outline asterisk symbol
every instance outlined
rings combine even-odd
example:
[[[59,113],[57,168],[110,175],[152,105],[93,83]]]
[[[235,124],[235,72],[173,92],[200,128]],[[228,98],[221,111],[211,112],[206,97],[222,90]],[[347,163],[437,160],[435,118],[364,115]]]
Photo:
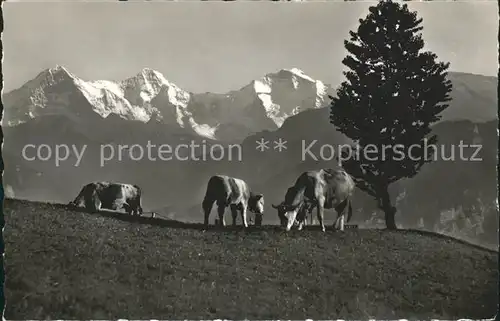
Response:
[[[262,138],[261,137],[260,141],[256,141],[257,144],[256,149],[262,152],[266,149],[268,149],[270,148],[266,145],[268,145],[269,141],[267,141]]]
[[[278,149],[279,153],[280,152],[285,149],[287,149],[286,145],[287,141],[285,141],[280,138],[279,137],[278,141],[274,141],[275,145],[274,149]]]

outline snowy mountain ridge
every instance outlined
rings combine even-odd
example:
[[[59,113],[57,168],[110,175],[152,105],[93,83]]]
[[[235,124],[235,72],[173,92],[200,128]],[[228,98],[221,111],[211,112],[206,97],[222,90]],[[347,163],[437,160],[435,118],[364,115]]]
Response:
[[[124,120],[146,122],[158,122],[168,126],[190,130],[203,137],[220,140],[241,139],[253,133],[264,130],[273,130],[281,126],[285,119],[304,110],[323,107],[330,88],[321,81],[313,79],[297,68],[279,70],[275,73],[270,73],[240,89],[226,94],[192,93],[185,90],[168,80],[158,71],[146,67],[136,75],[121,81],[101,80],[86,81],[76,76],[65,67],[58,65],[42,72],[23,86],[4,95],[5,114],[3,122],[3,126],[15,126],[30,120],[48,115],[65,115],[70,119],[80,123],[90,122],[97,117],[106,118],[113,114]]]

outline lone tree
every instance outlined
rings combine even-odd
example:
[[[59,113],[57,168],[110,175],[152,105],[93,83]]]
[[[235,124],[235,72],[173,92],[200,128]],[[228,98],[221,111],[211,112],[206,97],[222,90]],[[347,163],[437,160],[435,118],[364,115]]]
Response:
[[[350,69],[343,73],[346,79],[337,90],[337,97],[328,96],[332,99],[331,106],[330,121],[338,130],[353,140],[358,148],[344,153],[342,165],[354,178],[358,187],[376,199],[379,207],[385,214],[386,228],[396,229],[395,217],[396,209],[392,204],[388,191],[389,185],[404,177],[410,178],[416,175],[424,164],[431,161],[434,149],[431,145],[437,143],[437,136],[426,137],[431,133],[430,125],[442,118],[438,114],[448,107],[452,85],[447,78],[448,63],[436,62],[437,56],[431,52],[423,52],[424,42],[420,32],[422,19],[417,17],[416,12],[410,12],[406,4],[402,5],[391,1],[383,1],[369,8],[369,13],[365,19],[361,19],[357,32],[350,31],[350,41],[344,40],[345,47],[349,53],[341,62]]]

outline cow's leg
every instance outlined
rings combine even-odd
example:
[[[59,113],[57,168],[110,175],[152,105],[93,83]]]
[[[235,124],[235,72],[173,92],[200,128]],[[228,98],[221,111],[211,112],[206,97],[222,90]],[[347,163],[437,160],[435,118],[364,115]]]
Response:
[[[308,215],[307,208],[305,207],[303,207],[300,211],[298,222],[298,229],[299,231],[303,229],[303,227],[307,225],[307,213]]]
[[[337,212],[337,216],[333,224],[333,229],[336,230],[338,228],[340,215],[341,215],[340,212],[336,211]]]
[[[84,201],[85,205],[85,210],[86,208],[87,212],[94,213],[95,211],[95,203],[93,198],[91,197],[86,197]]]
[[[315,218],[314,217],[313,211],[315,206],[315,204],[311,204],[308,208],[308,212],[310,223],[311,226],[315,224],[316,222]]]
[[[94,200],[93,195],[85,195],[84,198],[84,205],[87,212],[93,212],[94,210]]]
[[[85,196],[85,206],[87,211],[91,213],[94,213],[99,211],[101,207],[101,202],[95,192],[93,194]]]
[[[243,224],[246,229],[248,227],[247,216],[247,204],[245,203],[241,203],[241,215]]]
[[[132,207],[127,203],[123,203],[122,206],[128,215],[132,215],[133,213]]]
[[[216,204],[218,205],[218,209],[219,223],[221,226],[225,227],[226,225],[224,218],[225,209],[226,205],[219,202]]]
[[[232,225],[235,226],[236,226],[236,222],[238,213],[238,209],[236,205],[237,204],[231,204],[230,206],[232,217]]]
[[[205,198],[203,201],[202,206],[204,213],[204,225],[207,226],[209,225],[209,217],[213,206],[214,200],[209,199]]]
[[[98,212],[101,210],[102,204],[101,200],[97,197],[95,199],[94,205],[95,203],[95,211]]]
[[[333,224],[333,228],[334,230],[338,229],[340,216],[337,212],[337,216]]]
[[[127,205],[131,208],[131,214],[135,216],[139,216],[140,215],[139,210],[140,206],[137,201],[132,200],[128,202],[127,201]]]
[[[317,215],[319,223],[320,226],[322,231],[325,232],[326,230],[324,223],[324,204],[325,200],[324,197],[320,197],[319,199],[318,197],[317,211]]]
[[[335,207],[335,209],[337,213],[337,218],[334,223],[334,229],[339,229],[342,231],[344,231],[344,211],[346,207],[347,203],[347,201],[344,201]]]

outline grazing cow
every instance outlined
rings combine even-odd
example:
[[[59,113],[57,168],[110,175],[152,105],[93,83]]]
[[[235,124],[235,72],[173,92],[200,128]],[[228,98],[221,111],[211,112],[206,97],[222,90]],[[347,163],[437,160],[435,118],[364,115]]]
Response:
[[[141,196],[142,192],[140,187],[136,185],[105,182],[94,182],[88,184],[83,187],[77,197],[67,205],[73,208],[78,207],[83,202],[86,209],[90,212],[98,212],[101,208],[113,210],[118,210],[122,208],[129,214],[140,215],[144,212],[141,205]]]
[[[289,231],[296,220],[299,222],[299,229],[301,229],[305,218],[306,209],[312,211],[313,206],[317,208],[317,215],[322,231],[326,230],[324,224],[324,209],[330,209],[334,208],[338,213],[337,218],[334,224],[334,229],[340,223],[340,230],[344,231],[344,210],[348,205],[348,216],[347,221],[349,221],[352,215],[352,209],[350,197],[354,190],[355,184],[351,176],[343,170],[323,169],[318,170],[306,171],[299,176],[294,186],[289,188],[285,196],[285,200],[279,205],[272,205],[278,212],[278,216],[283,227]]]
[[[222,175],[215,175],[209,179],[205,196],[202,205],[204,213],[204,223],[207,227],[209,223],[209,218],[214,202],[216,202],[218,207],[218,224],[225,227],[224,213],[227,206],[230,206],[233,220],[233,226],[236,226],[237,211],[240,210],[244,227],[248,227],[247,210],[255,213],[256,219],[256,225],[260,225],[262,221],[262,217],[264,210],[264,198],[262,194],[255,194],[251,192],[246,182],[240,179]]]

